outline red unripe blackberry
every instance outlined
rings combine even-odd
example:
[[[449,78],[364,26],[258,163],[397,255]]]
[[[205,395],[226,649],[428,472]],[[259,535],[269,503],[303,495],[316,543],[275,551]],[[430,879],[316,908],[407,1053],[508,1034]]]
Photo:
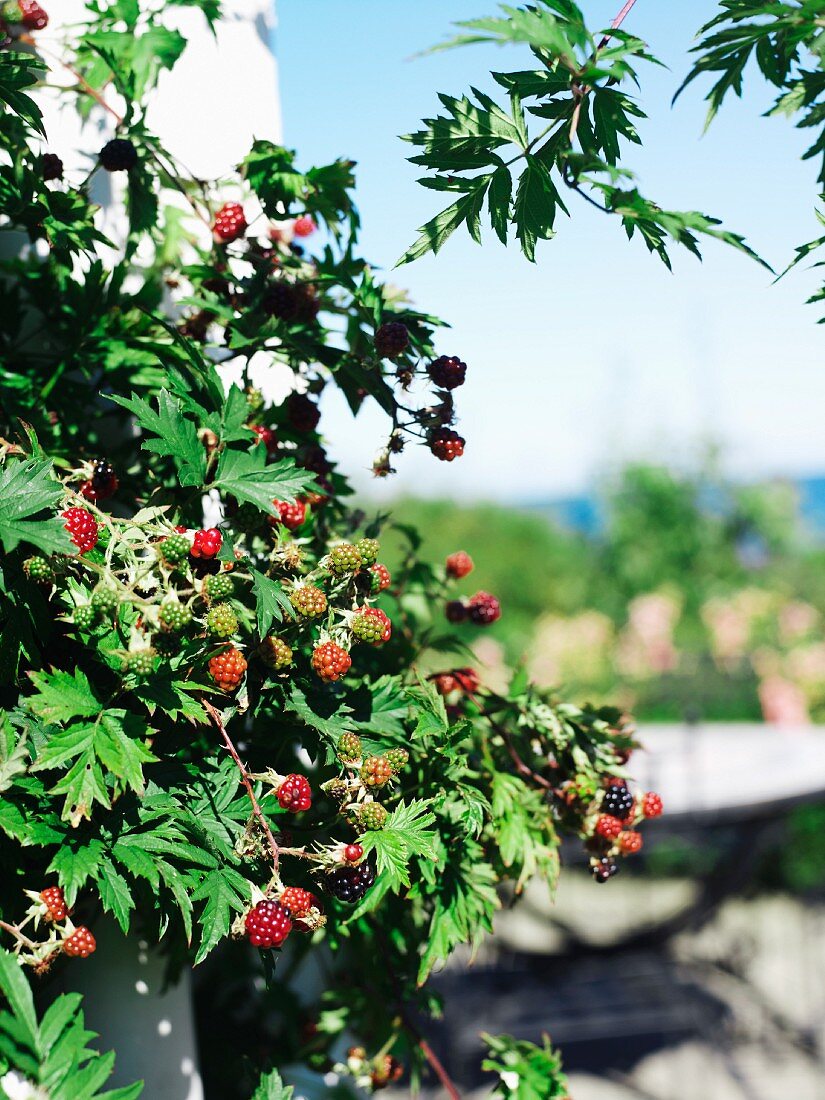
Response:
[[[440,695],[446,696],[457,690],[459,685],[452,673],[441,673],[432,677],[432,681],[436,689]]]
[[[337,751],[339,759],[344,762],[353,762],[359,760],[362,754],[362,745],[361,738],[353,732],[347,731],[340,736],[337,747]]]
[[[642,799],[642,812],[645,818],[654,818],[660,816],[663,811],[663,801],[660,795],[654,792],[646,792]]]
[[[85,958],[94,953],[96,946],[96,942],[94,937],[88,928],[84,926],[80,926],[63,941],[62,946],[63,951],[69,956]]]
[[[321,589],[309,584],[302,584],[294,588],[289,596],[293,608],[302,616],[306,618],[313,618],[321,615],[327,610],[327,597]]]
[[[380,563],[376,563],[370,567],[371,579],[371,594],[375,595],[389,587],[391,583],[391,576],[389,571],[386,566]]]
[[[217,528],[209,528],[196,531],[193,540],[190,552],[192,557],[203,559],[212,559],[220,552],[222,545],[222,534]]]
[[[267,636],[259,647],[259,653],[264,663],[274,670],[279,671],[290,667],[293,661],[293,650],[286,642],[276,636]]]
[[[409,753],[406,749],[399,747],[395,747],[385,751],[384,755],[391,767],[394,775],[398,775],[408,763],[409,759]]]
[[[369,863],[365,862],[355,866],[346,866],[338,867],[326,875],[326,887],[333,896],[346,903],[353,903],[362,899],[375,881],[375,868]]]
[[[634,805],[633,796],[624,781],[614,781],[604,793],[601,804],[602,811],[615,817],[622,821],[626,820],[630,815]]]
[[[607,814],[601,814],[597,819],[594,830],[596,834],[605,839],[612,840],[617,838],[622,831],[623,827],[623,822],[617,818]]]
[[[236,614],[230,605],[226,603],[219,603],[212,606],[206,616],[206,627],[208,632],[215,637],[226,639],[232,636],[238,630],[238,622]]]
[[[220,243],[230,243],[245,235],[248,225],[242,205],[236,202],[226,202],[216,214],[212,229],[214,239]]]
[[[467,609],[469,619],[476,625],[484,626],[494,623],[501,617],[501,605],[497,598],[488,593],[481,591],[471,597],[468,602]]]
[[[46,182],[63,179],[64,166],[60,157],[52,153],[44,153],[41,158],[41,177]]]
[[[621,852],[625,854],[634,854],[641,850],[643,843],[643,837],[638,831],[632,830],[621,831],[618,837],[618,845]]]
[[[273,455],[277,454],[279,446],[276,434],[272,429],[260,425],[254,424],[249,427],[258,437],[260,442],[263,443],[268,454]]]
[[[310,809],[312,801],[311,787],[307,778],[299,774],[289,774],[282,782],[278,788],[276,794],[280,807],[294,813],[302,812]]]
[[[296,887],[286,887],[281,894],[279,899],[280,905],[287,909],[292,917],[300,917],[308,915],[313,907],[318,907],[316,897],[309,891]]]
[[[363,858],[363,847],[359,844],[350,844],[345,846],[343,853],[344,859],[349,863],[356,863]]]
[[[206,577],[203,586],[203,590],[205,597],[209,600],[223,600],[231,597],[234,591],[234,581],[229,573],[225,572],[220,572]]]
[[[469,694],[472,694],[477,691],[480,684],[480,679],[478,674],[475,669],[468,667],[454,670],[452,674],[461,690]]]
[[[462,579],[471,573],[474,568],[474,563],[469,554],[464,551],[458,551],[446,557],[446,572],[449,577],[456,579]]]
[[[247,662],[241,653],[234,647],[230,646],[209,660],[209,670],[218,687],[227,692],[234,692],[242,680],[247,667]]]
[[[392,630],[391,622],[386,614],[380,608],[364,607],[359,612],[352,620],[352,628],[353,634],[358,640],[373,645],[382,645],[390,639]]]
[[[333,682],[338,680],[348,671],[352,664],[351,657],[342,647],[332,642],[327,642],[317,646],[314,650],[311,661],[312,666],[321,679],[327,682]]]
[[[278,902],[266,899],[259,902],[246,914],[245,923],[247,937],[254,946],[264,948],[278,947],[283,943],[292,929],[292,922],[289,911]]]
[[[356,544],[356,548],[361,558],[362,567],[370,567],[376,563],[380,549],[380,545],[378,540],[370,538],[362,538]]]
[[[391,321],[381,325],[375,333],[374,342],[375,349],[380,357],[394,359],[401,355],[409,347],[409,333],[406,325],[397,321]]]
[[[286,401],[286,410],[290,423],[297,431],[306,432],[314,431],[320,420],[320,411],[318,407],[309,397],[301,393],[292,393]]]
[[[137,152],[132,142],[128,139],[116,138],[109,141],[101,150],[99,154],[99,162],[104,169],[110,172],[131,170],[137,163]]]
[[[46,909],[46,919],[52,922],[61,922],[65,920],[69,914],[69,910],[66,904],[63,889],[58,886],[51,886],[46,888],[40,893],[40,897]]]
[[[340,576],[356,572],[361,567],[361,560],[360,553],[354,545],[347,543],[341,543],[330,550],[328,557],[328,565],[330,572]]]
[[[272,501],[277,511],[277,516],[270,516],[269,521],[273,527],[280,523],[292,532],[305,523],[307,510],[306,504],[302,499],[294,502]]]
[[[393,768],[386,756],[374,756],[365,758],[360,771],[360,777],[364,785],[377,788],[382,787],[393,777]]]
[[[69,534],[73,543],[79,549],[81,554],[85,553],[94,548],[98,540],[99,526],[93,515],[85,509],[78,507],[71,507],[62,513],[62,517],[66,521],[64,525]]]
[[[429,433],[427,440],[429,448],[435,457],[442,461],[450,462],[463,455],[466,440],[452,429],[444,428],[439,428]]]
[[[48,24],[49,20],[49,16],[36,0],[18,0],[18,5],[20,13],[20,20],[27,30],[43,30]]]
[[[468,609],[466,603],[462,600],[453,600],[446,603],[445,608],[445,614],[448,621],[455,624],[465,622],[468,616]]]
[[[295,219],[293,226],[293,232],[296,237],[303,238],[310,236],[316,229],[316,225],[313,219],[310,215],[302,215]]]
[[[361,828],[370,831],[378,831],[382,829],[386,823],[388,812],[384,806],[376,802],[371,802],[361,806],[358,815],[358,822]]]
[[[374,1060],[370,1074],[371,1087],[375,1090],[379,1090],[385,1088],[390,1084],[397,1082],[403,1076],[404,1070],[403,1064],[394,1056],[390,1054],[377,1056]]]
[[[427,369],[430,378],[436,386],[443,389],[452,390],[462,385],[465,381],[467,366],[457,357],[441,356],[432,362]]]

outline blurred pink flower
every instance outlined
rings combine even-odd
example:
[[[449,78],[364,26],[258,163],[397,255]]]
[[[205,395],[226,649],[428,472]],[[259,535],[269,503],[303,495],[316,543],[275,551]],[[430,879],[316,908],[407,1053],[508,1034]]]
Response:
[[[813,632],[819,624],[820,616],[817,610],[809,604],[802,601],[790,601],[782,606],[779,611],[778,620],[780,638],[786,643],[795,641]]]
[[[777,675],[762,680],[759,685],[759,697],[764,720],[769,723],[785,725],[810,725],[810,718],[804,693],[797,685]]]

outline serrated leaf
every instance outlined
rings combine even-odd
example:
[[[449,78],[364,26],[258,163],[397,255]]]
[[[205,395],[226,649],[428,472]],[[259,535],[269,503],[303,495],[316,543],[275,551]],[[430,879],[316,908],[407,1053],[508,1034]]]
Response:
[[[27,543],[49,554],[72,552],[74,548],[64,527],[64,522],[60,517],[38,521],[31,518],[46,509],[55,508],[65,494],[62,486],[53,478],[51,462],[33,458],[21,461],[8,459],[0,471],[0,543],[8,553],[22,543]]]
[[[250,451],[227,449],[221,455],[213,486],[230,494],[240,501],[253,504],[269,515],[276,515],[275,500],[294,501],[298,495],[314,487],[315,483],[311,475],[296,466],[293,460],[286,459],[267,465],[265,448],[257,446]]]

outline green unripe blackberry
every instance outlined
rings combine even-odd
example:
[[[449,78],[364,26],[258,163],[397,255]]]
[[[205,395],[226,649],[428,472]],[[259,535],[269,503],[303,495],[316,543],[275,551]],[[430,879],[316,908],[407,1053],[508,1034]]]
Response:
[[[161,626],[165,631],[176,632],[186,627],[192,621],[192,613],[189,607],[173,600],[163,603],[158,614]]]
[[[376,539],[368,538],[361,538],[356,545],[356,549],[360,555],[361,560],[361,564],[365,567],[371,566],[377,561],[380,550],[380,544]]]
[[[294,588],[289,597],[294,608],[302,617],[311,618],[319,616],[327,610],[327,599],[325,593],[320,589],[310,584],[302,584]]]
[[[176,532],[165,538],[160,545],[160,552],[167,563],[174,565],[181,563],[189,556],[190,550],[190,541],[183,535]]]
[[[407,750],[403,748],[392,748],[384,752],[384,756],[391,766],[394,775],[398,775],[408,762],[409,758],[409,754]]]
[[[261,412],[265,406],[264,398],[261,390],[255,387],[248,387],[246,391],[246,396],[248,407],[251,413],[256,414]]]
[[[268,636],[261,644],[259,652],[264,663],[274,670],[279,671],[291,666],[293,659],[293,650],[286,642],[275,636]]]
[[[105,586],[101,586],[92,593],[91,600],[91,606],[101,616],[111,616],[116,610],[120,601],[117,591],[113,588]]]
[[[97,621],[97,613],[94,607],[90,604],[75,607],[73,614],[73,622],[78,629],[85,631],[91,630]]]
[[[148,648],[144,649],[131,651],[126,654],[123,661],[123,670],[140,678],[148,677],[153,672],[155,655],[151,649]]]
[[[344,762],[353,762],[361,759],[362,749],[362,745],[360,737],[356,734],[352,732],[344,732],[339,739],[337,749],[339,759]]]
[[[388,812],[384,806],[375,802],[365,804],[361,807],[358,816],[359,825],[363,828],[372,831],[377,831],[382,829],[386,823]]]
[[[209,633],[220,638],[228,638],[237,632],[238,626],[237,616],[229,604],[225,603],[220,603],[213,606],[209,611],[206,617],[206,628]]]
[[[225,600],[231,597],[234,591],[234,581],[231,575],[225,572],[208,575],[204,583],[204,593],[209,600]]]
[[[40,556],[33,556],[23,563],[23,570],[30,579],[38,583],[52,583],[54,579],[54,570],[50,562],[46,559]]]
[[[354,573],[361,567],[361,556],[358,550],[353,544],[343,543],[331,548],[328,557],[329,571],[340,576]]]

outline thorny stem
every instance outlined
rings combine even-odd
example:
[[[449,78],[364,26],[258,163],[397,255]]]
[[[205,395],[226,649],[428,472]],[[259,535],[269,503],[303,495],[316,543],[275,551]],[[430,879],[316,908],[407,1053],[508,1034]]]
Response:
[[[18,942],[23,944],[33,952],[37,952],[40,946],[34,942],[21,932],[19,928],[0,919],[0,929],[4,930],[14,937]]]
[[[220,734],[238,769],[255,815],[265,835],[272,855],[273,869],[277,875],[279,865],[280,849],[256,797],[249,773],[241,760],[237,750],[227,732],[220,714],[211,703],[205,701],[204,706]]]

